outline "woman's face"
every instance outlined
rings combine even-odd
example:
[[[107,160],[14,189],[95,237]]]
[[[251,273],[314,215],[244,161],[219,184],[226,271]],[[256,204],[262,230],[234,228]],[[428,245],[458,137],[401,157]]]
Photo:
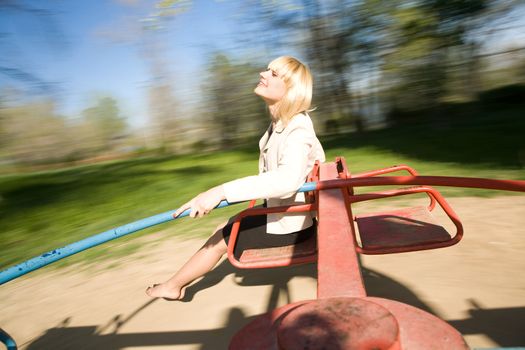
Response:
[[[281,100],[285,94],[287,89],[285,84],[281,77],[278,76],[277,72],[268,68],[268,69],[260,73],[260,78],[259,82],[254,91],[258,95],[262,97],[268,104],[273,104]]]

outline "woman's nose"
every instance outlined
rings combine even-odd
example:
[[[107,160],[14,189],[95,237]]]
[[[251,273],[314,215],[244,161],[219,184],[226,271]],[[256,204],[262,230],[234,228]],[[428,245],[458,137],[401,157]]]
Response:
[[[272,76],[272,70],[270,70],[269,68],[261,72],[260,73],[261,77],[263,77],[267,79]]]

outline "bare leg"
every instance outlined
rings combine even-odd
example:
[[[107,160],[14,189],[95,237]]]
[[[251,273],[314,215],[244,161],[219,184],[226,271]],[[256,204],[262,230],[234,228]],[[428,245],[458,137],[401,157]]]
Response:
[[[226,224],[226,222],[217,227],[214,233],[200,249],[166,282],[159,284],[147,288],[146,293],[151,297],[160,297],[173,300],[182,299],[184,296],[184,287],[211,270],[217,263],[227,250],[227,246],[223,238],[222,229]]]

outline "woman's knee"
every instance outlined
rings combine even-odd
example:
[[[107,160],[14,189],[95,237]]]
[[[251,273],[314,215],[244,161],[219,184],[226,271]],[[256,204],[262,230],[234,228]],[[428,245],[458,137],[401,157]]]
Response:
[[[213,248],[219,251],[223,251],[226,252],[227,246],[225,241],[223,235],[222,229],[226,226],[227,222],[227,221],[223,223],[222,223],[216,227],[216,228],[205,244],[204,247],[209,248]]]
[[[223,222],[216,226],[216,227],[212,234],[214,234],[218,233],[219,230],[222,235],[222,230],[228,223],[228,221],[225,221]]]

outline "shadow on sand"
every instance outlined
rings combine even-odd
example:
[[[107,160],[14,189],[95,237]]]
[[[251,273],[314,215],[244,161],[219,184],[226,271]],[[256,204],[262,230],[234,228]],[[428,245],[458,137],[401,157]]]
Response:
[[[49,329],[40,337],[32,342],[26,349],[95,349],[106,350],[133,347],[145,347],[193,344],[202,350],[225,348],[234,334],[256,317],[245,315],[240,308],[232,308],[225,310],[226,320],[222,327],[209,330],[152,332],[144,333],[118,333],[122,326],[158,300],[153,298],[127,316],[117,315],[105,325],[80,327],[69,327],[70,319],[65,319],[59,326]],[[236,283],[240,286],[272,285],[272,290],[266,304],[266,311],[277,309],[279,296],[286,295],[287,302],[291,302],[288,284],[293,277],[300,276],[316,279],[317,272],[315,264],[302,265],[293,267],[261,270],[236,270],[227,261],[223,261],[218,267],[199,281],[188,288],[183,302],[190,302],[199,291],[212,287],[222,281],[226,276],[234,274]],[[463,334],[484,334],[501,346],[517,346],[525,344],[525,339],[522,321],[525,317],[525,307],[486,310],[477,305],[475,301],[471,301],[473,308],[468,319],[447,321]],[[408,288],[387,276],[363,267],[362,271],[368,295],[392,299],[414,306],[431,313],[437,314]]]

